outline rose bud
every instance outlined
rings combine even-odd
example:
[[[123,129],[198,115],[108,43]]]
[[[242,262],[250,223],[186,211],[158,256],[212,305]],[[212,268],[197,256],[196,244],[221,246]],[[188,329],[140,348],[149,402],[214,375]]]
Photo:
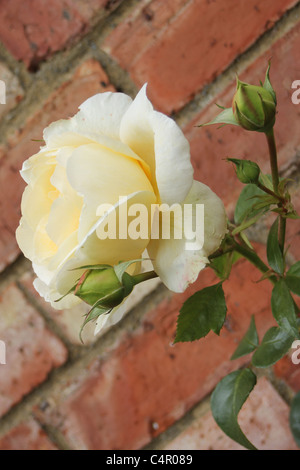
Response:
[[[232,158],[228,158],[227,161],[229,161],[235,164],[236,166],[236,173],[239,180],[240,181],[245,184],[256,184],[259,182],[259,178],[261,170],[260,169],[258,165],[254,162],[247,160],[241,160]]]
[[[77,284],[74,293],[79,298],[92,306],[98,302],[104,307],[108,309],[111,309],[119,305],[131,292],[134,286],[134,282],[132,278],[128,273],[124,273],[121,282],[118,278],[113,267],[108,266],[107,268],[101,269],[91,269],[84,272]]]
[[[262,86],[256,86],[245,83],[238,80],[237,83],[237,90],[234,96],[232,105],[234,116],[238,124],[245,129],[251,131],[255,131],[267,133],[272,129],[275,123],[276,115],[276,102],[272,93]]]
[[[219,105],[216,105],[223,111],[211,121],[207,123],[199,125],[198,127],[208,126],[218,124],[222,127],[225,125],[232,125],[239,126],[247,130],[262,132],[267,134],[272,130],[275,123],[277,102],[276,95],[270,80],[270,62],[266,74],[264,83],[260,82],[261,86],[250,85],[237,79],[237,89],[233,99],[231,108],[225,108]]]

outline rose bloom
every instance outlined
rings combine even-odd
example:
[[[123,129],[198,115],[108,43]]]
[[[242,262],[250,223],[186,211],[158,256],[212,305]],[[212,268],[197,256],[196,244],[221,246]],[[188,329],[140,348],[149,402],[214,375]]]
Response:
[[[207,186],[193,179],[193,169],[191,164],[189,143],[176,123],[166,116],[154,110],[146,94],[145,85],[134,100],[122,93],[103,93],[93,96],[81,105],[77,114],[72,119],[56,121],[44,130],[44,145],[38,153],[24,162],[21,174],[27,184],[22,199],[22,217],[16,234],[18,243],[25,256],[31,260],[37,277],[33,283],[39,294],[56,309],[69,308],[82,301],[72,293],[57,301],[70,290],[82,272],[74,269],[86,265],[105,264],[114,265],[122,261],[139,259],[146,250],[153,263],[154,269],[165,285],[174,292],[182,292],[197,279],[199,272],[208,264],[208,256],[218,248],[226,232],[226,218],[223,203]],[[102,224],[106,224],[105,216],[97,216],[97,208],[103,204],[113,204],[119,211],[119,196],[124,196],[128,206],[138,203],[146,206],[151,213],[151,204],[204,204],[204,244],[201,250],[186,250],[186,239],[167,239],[151,240],[150,233],[148,239],[100,239],[97,235]],[[135,263],[135,270],[139,270],[139,265]]]

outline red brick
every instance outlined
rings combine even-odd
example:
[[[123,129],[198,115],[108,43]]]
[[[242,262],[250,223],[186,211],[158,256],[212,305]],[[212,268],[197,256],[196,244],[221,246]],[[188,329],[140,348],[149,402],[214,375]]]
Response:
[[[267,0],[260,2],[253,0],[236,2],[235,0],[219,1],[176,1],[177,8],[172,8],[173,0],[166,1],[153,0],[143,9],[139,7],[125,23],[121,23],[108,37],[104,45],[105,50],[112,54],[130,74],[137,85],[149,82],[149,94],[156,106],[165,112],[170,112],[183,106],[198,91],[211,81],[227,67],[263,33],[275,24],[283,13],[297,2],[293,0]]]
[[[37,423],[32,418],[30,420],[19,425],[11,430],[7,435],[3,436],[0,440],[0,450],[12,451],[13,450],[58,450],[56,446],[49,440],[47,436]]]
[[[269,382],[265,378],[261,378],[242,409],[239,416],[239,422],[242,429],[249,440],[260,450],[298,450],[297,446],[294,441],[289,426],[289,408],[277,393]],[[179,434],[173,441],[164,446],[164,450],[242,450],[243,448],[225,435],[216,424],[210,411],[203,416],[197,417],[192,425]]]
[[[22,100],[24,92],[21,86],[17,77],[13,75],[13,74],[8,68],[5,64],[0,62],[0,80],[5,83],[5,99],[6,103],[4,105],[1,99],[0,106],[0,122],[3,117],[13,108],[14,108],[16,104]]]
[[[256,161],[266,173],[270,173],[268,151],[265,136],[261,134],[245,131],[235,126],[229,126],[219,129],[217,125],[203,128],[194,127],[200,124],[208,122],[220,112],[214,103],[220,104],[224,106],[230,106],[235,87],[234,83],[213,100],[215,102],[197,115],[184,129],[186,135],[191,145],[191,150],[195,171],[195,178],[209,185],[221,198],[228,207],[236,200],[243,185],[238,182],[233,166],[225,161],[226,157],[244,158]],[[300,60],[300,50],[299,46],[300,28],[299,24],[284,37],[275,43],[271,48],[248,67],[240,76],[241,80],[257,85],[264,77],[268,60],[272,56],[271,80],[277,93],[278,103],[278,114],[275,126],[275,132],[278,148],[280,165],[287,165],[289,161],[293,160],[300,146],[300,141],[298,129],[300,116],[300,106],[294,105],[291,100],[292,92],[291,86],[293,82],[299,75],[297,65]]]
[[[300,364],[293,364],[292,359],[292,353],[296,351],[296,349],[291,349],[290,354],[287,355],[274,365],[273,369],[276,376],[290,386],[294,392],[300,392]],[[298,356],[299,358],[299,353]]]
[[[120,2],[118,0],[113,2],[106,0],[62,0],[51,0],[51,2],[44,0],[28,0],[26,3],[21,0],[9,0],[11,1],[0,0],[0,39],[13,55],[19,60],[23,60],[27,66],[36,67],[39,62],[53,53],[73,43],[75,38],[79,37],[90,29],[90,24],[94,23],[93,19],[96,14],[110,10],[116,7]]]
[[[67,82],[54,92],[37,112],[27,120],[23,128],[10,138],[8,145],[0,150],[0,209],[1,213],[0,230],[0,270],[2,270],[20,254],[15,238],[15,231],[18,225],[20,217],[20,201],[25,186],[19,174],[23,161],[39,150],[40,142],[35,142],[31,139],[41,139],[43,129],[50,123],[55,120],[68,117],[76,113],[79,105],[85,100],[94,94],[103,91],[112,91],[112,87],[108,83],[107,76],[97,62],[90,60],[84,63],[79,67],[71,80]]]
[[[46,327],[42,318],[36,312],[26,301],[20,291],[13,284],[5,289],[0,298],[0,337],[6,346],[6,365],[0,365],[0,416],[5,413],[25,395],[29,393],[32,389],[44,381],[52,369],[61,366],[66,360],[67,356],[67,352],[64,346]]]
[[[261,277],[247,262],[239,262],[232,278],[225,286],[229,310],[226,324],[219,337],[212,333],[200,341],[172,346],[178,312],[185,298],[197,289],[214,281],[214,275],[208,270],[202,274],[198,282],[183,295],[175,295],[165,300],[154,310],[149,312],[144,318],[141,325],[132,333],[124,331],[120,334],[117,347],[108,355],[92,362],[89,367],[76,376],[76,380],[67,386],[61,394],[52,400],[54,404],[44,412],[39,411],[39,419],[58,427],[75,449],[134,449],[145,445],[153,436],[163,431],[212,390],[221,377],[245,362],[248,358],[232,362],[230,357],[249,325],[251,314],[255,313],[259,330],[261,335],[274,323],[269,310],[270,296],[270,288],[267,282],[255,285],[255,301],[253,297],[254,281]]]

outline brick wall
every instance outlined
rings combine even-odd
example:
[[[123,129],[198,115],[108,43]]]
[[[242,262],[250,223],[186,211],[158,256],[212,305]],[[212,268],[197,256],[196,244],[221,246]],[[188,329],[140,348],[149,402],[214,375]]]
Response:
[[[33,276],[30,265],[22,256],[15,241],[15,232],[20,216],[20,199],[24,188],[19,172],[22,162],[38,149],[43,128],[52,121],[75,114],[79,104],[97,92],[119,89],[133,96],[146,80],[150,98],[158,109],[173,116],[181,126],[190,142],[196,178],[210,186],[223,199],[230,215],[241,188],[231,167],[221,159],[229,155],[253,158],[267,171],[268,163],[264,138],[232,128],[199,130],[195,125],[208,120],[216,113],[215,102],[228,106],[233,92],[235,72],[248,81],[258,81],[264,74],[267,60],[272,56],[272,79],[278,94],[279,112],[276,127],[281,173],[296,179],[293,189],[296,205],[300,210],[300,135],[299,131],[300,107],[291,103],[291,83],[300,78],[300,2],[289,0],[55,0],[0,0],[0,78],[7,83],[7,101],[0,108],[0,338],[7,346],[7,364],[0,367],[0,449],[184,449],[236,449],[240,448],[218,429],[209,410],[209,397],[217,382],[230,371],[247,362],[247,358],[232,362],[230,356],[249,325],[251,315],[255,312],[260,336],[273,324],[270,308],[270,287],[267,281],[255,284],[260,275],[247,261],[240,261],[225,287],[228,304],[228,318],[219,338],[213,334],[198,342],[173,346],[176,318],[183,301],[192,293],[215,280],[211,270],[206,270],[186,293],[179,295],[171,294],[158,281],[152,281],[136,290],[130,299],[129,312],[119,324],[95,338],[91,327],[85,330],[85,346],[78,341],[78,332],[84,310],[82,306],[71,311],[54,311],[38,297],[32,286]],[[289,404],[294,393],[300,390],[300,370],[287,356],[272,369],[264,371],[252,396],[243,409],[240,418],[242,428],[259,449],[296,449],[288,424]],[[291,259],[300,255],[299,243],[300,223],[293,223],[288,232],[288,241],[291,245]],[[264,254],[265,228],[262,224],[250,233],[259,250]]]

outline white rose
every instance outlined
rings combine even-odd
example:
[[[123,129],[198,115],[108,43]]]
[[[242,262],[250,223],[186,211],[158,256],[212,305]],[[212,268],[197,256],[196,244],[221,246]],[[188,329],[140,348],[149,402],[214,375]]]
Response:
[[[174,292],[183,292],[195,279],[208,262],[208,256],[218,248],[226,232],[226,218],[223,203],[207,186],[194,180],[188,142],[175,122],[166,116],[154,110],[146,95],[145,85],[133,101],[127,95],[119,93],[104,93],[93,96],[80,106],[80,111],[71,119],[54,122],[44,132],[45,146],[35,155],[24,162],[21,174],[27,185],[22,198],[22,217],[16,234],[18,243],[25,256],[31,260],[37,277],[34,282],[35,289],[56,309],[69,308],[82,301],[71,293],[60,301],[55,302],[70,289],[78,277],[78,271],[71,270],[84,265],[105,263],[111,265],[127,260],[139,259],[146,248],[157,273],[165,285]],[[204,244],[202,250],[188,251],[185,247],[186,240],[151,240],[150,235],[148,239],[100,240],[97,235],[100,226],[105,223],[105,217],[97,217],[97,208],[102,204],[112,204],[118,209],[120,196],[126,196],[126,204],[141,203],[150,209],[151,204],[164,203],[171,205],[175,203],[204,204],[205,218]]]

